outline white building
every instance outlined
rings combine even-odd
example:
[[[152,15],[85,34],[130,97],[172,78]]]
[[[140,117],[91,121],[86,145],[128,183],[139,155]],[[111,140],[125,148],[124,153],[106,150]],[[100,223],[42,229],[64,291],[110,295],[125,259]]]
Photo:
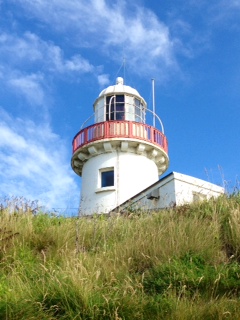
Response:
[[[115,85],[107,88],[100,93],[93,106],[94,110],[94,124],[82,128],[73,139],[73,152],[71,164],[75,173],[82,177],[82,184],[80,210],[80,215],[91,215],[95,213],[107,213],[124,209],[132,205],[148,209],[159,209],[191,202],[197,199],[214,197],[224,192],[223,188],[198,179],[174,172],[159,181],[159,177],[167,170],[169,164],[168,151],[168,145],[161,120],[154,112],[148,109],[145,101],[134,88],[124,85],[123,78],[118,77]],[[153,126],[147,123],[149,112],[153,120]]]
[[[213,197],[215,198],[223,194],[224,194],[224,188],[203,180],[199,179],[183,174],[175,172],[172,172],[155,183],[126,201],[112,211],[113,212],[122,212],[126,210],[135,210],[139,209],[144,210],[156,210],[178,206],[204,200],[208,200]]]
[[[73,146],[72,167],[75,172],[82,177],[82,185],[80,211],[81,215],[100,213],[107,213],[136,194],[148,187],[159,180],[159,176],[167,170],[169,162],[167,140],[163,132],[162,123],[158,116],[154,114],[154,124],[157,118],[161,130],[146,123],[146,118],[147,112],[152,112],[147,109],[147,104],[137,91],[129,86],[124,85],[123,79],[119,77],[117,80],[116,85],[110,86],[101,92],[94,104],[94,113],[95,123],[80,130],[73,140]]]

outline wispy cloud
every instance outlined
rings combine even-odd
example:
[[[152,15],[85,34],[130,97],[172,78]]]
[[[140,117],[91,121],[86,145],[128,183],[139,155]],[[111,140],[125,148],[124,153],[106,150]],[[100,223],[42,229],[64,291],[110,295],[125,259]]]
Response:
[[[223,0],[222,3],[224,5],[230,8],[234,8],[233,9],[235,8],[240,9],[240,0]]]
[[[39,74],[22,75],[18,73],[18,74],[13,75],[7,80],[7,84],[15,91],[19,93],[25,97],[30,105],[35,105],[42,106],[45,104],[46,96],[45,98],[45,93],[43,88],[44,86],[43,82],[44,78],[43,75]]]
[[[14,119],[0,108],[0,178],[1,182],[0,187],[0,194],[10,196],[23,196],[31,200],[38,200],[49,208],[57,207],[64,208],[69,207],[79,199],[78,188],[74,180],[67,156],[66,142],[57,135],[53,133],[50,127],[46,124],[37,124],[29,120],[19,119]],[[5,193],[8,189],[8,194]]]
[[[66,77],[68,72],[84,73],[93,71],[93,66],[85,59],[78,55],[74,55],[66,59],[63,52],[59,46],[53,44],[52,42],[41,39],[35,34],[30,32],[26,32],[21,35],[14,35],[6,33],[0,34],[0,50],[1,64],[3,65],[11,63],[12,68],[26,68],[26,67],[39,70],[39,63],[41,63],[41,70],[48,72],[64,72]]]
[[[100,86],[100,87],[104,87],[108,85],[109,85],[110,81],[109,79],[109,75],[107,74],[102,74],[98,76],[98,82]]]
[[[24,9],[30,17],[36,17],[45,23],[49,28],[53,28],[61,34],[68,34],[69,41],[73,41],[76,47],[79,46],[97,49],[106,57],[114,61],[119,61],[124,57],[128,60],[128,64],[134,72],[143,74],[162,71],[177,68],[175,53],[179,46],[174,45],[180,41],[171,37],[168,27],[156,17],[154,13],[148,9],[139,6],[137,7],[122,0],[114,4],[104,0],[87,1],[87,0],[80,1],[72,0],[67,2],[63,0],[52,0],[50,4],[49,1],[45,0],[32,1],[28,0],[17,1]]]
[[[73,77],[77,77],[81,74],[90,73],[94,73],[94,67],[85,59],[78,54],[66,58],[61,48],[49,41],[44,41],[34,33],[26,32],[22,35],[6,33],[0,33],[0,85],[25,98],[30,105],[41,106],[45,108],[50,104],[51,99],[49,85],[53,76],[57,79],[60,77],[67,81]]]
[[[201,19],[205,22],[207,27],[209,28],[209,26],[217,28],[224,28],[227,26],[228,29],[231,29],[233,27],[231,23],[228,23],[233,19],[238,18],[237,23],[240,17],[240,0],[226,0],[212,1],[212,2],[204,0],[205,1],[192,0],[193,5],[202,15]],[[185,6],[185,10],[189,10],[188,6]],[[234,24],[234,28],[237,26]]]
[[[215,6],[216,10],[216,17],[215,21],[219,22],[220,25],[223,22],[227,22],[233,18],[238,17],[238,22],[240,18],[240,0],[221,0],[218,6]],[[228,28],[229,28],[233,27],[236,28],[236,24],[233,25],[235,26],[232,26],[228,24]],[[239,29],[239,23],[237,23],[238,27]]]

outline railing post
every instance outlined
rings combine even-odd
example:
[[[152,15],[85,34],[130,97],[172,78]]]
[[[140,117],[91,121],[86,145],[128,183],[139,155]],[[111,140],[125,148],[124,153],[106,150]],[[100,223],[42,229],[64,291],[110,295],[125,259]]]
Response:
[[[84,143],[85,145],[88,141],[88,128],[85,128],[83,132],[84,132]]]
[[[150,129],[151,135],[151,140],[150,138],[151,142],[155,143],[154,130],[155,130],[151,125],[151,131]]]
[[[132,138],[132,131],[133,127],[132,129],[133,123],[129,121],[128,124],[128,134],[129,138]]]
[[[73,154],[75,151],[75,141],[76,137],[73,142],[72,151]]]
[[[108,138],[109,136],[109,129],[108,122],[104,122],[104,138]]]

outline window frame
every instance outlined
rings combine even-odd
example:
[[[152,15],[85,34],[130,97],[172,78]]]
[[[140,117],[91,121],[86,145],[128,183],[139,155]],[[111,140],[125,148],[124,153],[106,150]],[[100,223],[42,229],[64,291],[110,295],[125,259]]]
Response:
[[[115,168],[113,167],[105,167],[107,168],[103,168],[99,169],[99,173],[98,186],[97,190],[95,191],[96,193],[100,192],[109,191],[114,191],[116,189],[115,184]],[[113,184],[109,185],[103,186],[102,182],[102,174],[105,172],[113,172]]]
[[[119,94],[115,95],[110,95],[106,96],[106,102],[105,115],[106,121],[117,120],[125,120],[125,95],[123,94]]]
[[[113,187],[114,185],[114,169],[109,169],[111,170],[102,170],[100,173],[101,177],[100,178],[101,181],[99,182],[101,183],[100,187],[102,188],[109,187]]]
[[[134,107],[135,122],[144,123],[145,123],[145,119],[144,106],[141,100],[142,99],[140,99],[136,97],[134,97],[134,105],[135,109]]]

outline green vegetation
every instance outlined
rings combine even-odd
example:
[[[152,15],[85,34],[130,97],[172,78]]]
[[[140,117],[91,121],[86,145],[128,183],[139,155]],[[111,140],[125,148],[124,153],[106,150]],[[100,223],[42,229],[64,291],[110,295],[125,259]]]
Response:
[[[138,212],[123,216],[106,217],[98,216],[91,218],[64,218],[42,213],[34,214],[29,209],[13,214],[8,206],[0,206],[0,319],[37,319],[41,320],[60,319],[123,319],[190,319],[240,319],[240,193],[229,197],[223,196],[218,199],[149,214]]]

